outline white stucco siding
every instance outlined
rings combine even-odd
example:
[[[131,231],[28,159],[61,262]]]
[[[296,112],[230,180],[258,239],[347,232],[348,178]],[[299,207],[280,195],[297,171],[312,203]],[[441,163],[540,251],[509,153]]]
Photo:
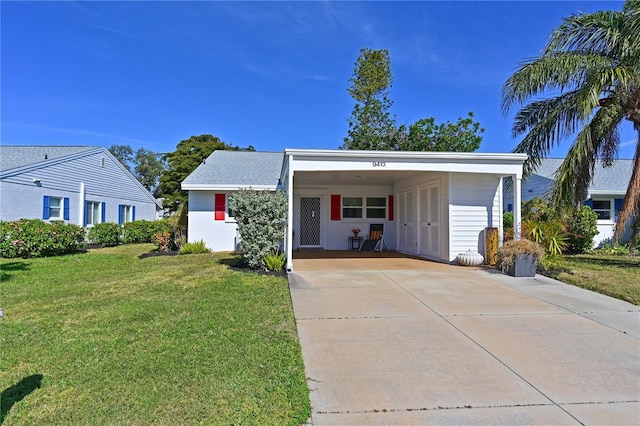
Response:
[[[449,260],[454,261],[458,253],[470,250],[476,250],[484,254],[484,228],[489,227],[496,227],[502,230],[502,215],[500,197],[500,178],[493,175],[481,174],[452,173],[451,177],[449,214],[450,218],[450,245]]]
[[[10,174],[2,179],[0,213],[2,220],[14,220],[22,218],[43,218],[43,196],[66,198],[70,200],[69,222],[80,225],[84,224],[80,206],[82,200],[106,203],[105,222],[118,222],[118,205],[135,206],[135,219],[156,220],[156,205],[146,192],[127,174],[123,171],[113,158],[100,152],[62,162],[52,162],[51,166],[42,167],[35,170],[28,170],[18,173]],[[84,197],[81,196],[82,183],[84,183]]]
[[[215,220],[214,216],[215,208],[215,194],[223,194],[228,195],[228,193],[220,191],[207,191],[191,190],[189,194],[188,227],[188,238],[189,242],[204,241],[206,246],[213,251],[232,251],[236,250],[237,236],[237,223],[225,213],[225,220]]]

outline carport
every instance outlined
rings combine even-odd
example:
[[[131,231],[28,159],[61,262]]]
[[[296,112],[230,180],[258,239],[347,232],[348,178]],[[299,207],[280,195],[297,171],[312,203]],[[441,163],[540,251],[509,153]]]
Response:
[[[523,163],[527,157],[521,154],[352,151],[322,150],[298,150],[286,149],[279,186],[288,196],[287,234],[285,240],[288,272],[294,270],[294,251],[301,249],[317,249],[343,251],[354,246],[349,239],[354,229],[359,229],[366,236],[372,224],[383,224],[385,243],[389,250],[446,263],[452,262],[458,253],[468,250],[484,251],[483,231],[487,227],[496,227],[502,234],[502,213],[505,204],[502,198],[502,178],[511,177],[514,183],[513,200],[507,200],[514,205],[514,231],[517,236],[520,228],[520,188]]]

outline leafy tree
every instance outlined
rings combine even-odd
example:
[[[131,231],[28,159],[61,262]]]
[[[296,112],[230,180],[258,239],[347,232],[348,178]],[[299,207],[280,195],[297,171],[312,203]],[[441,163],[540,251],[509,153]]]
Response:
[[[395,119],[390,116],[389,109],[393,103],[387,98],[388,90],[392,85],[392,78],[389,53],[387,49],[375,50],[368,48],[362,48],[355,64],[353,75],[349,80],[351,84],[347,89],[349,93],[356,101],[351,118],[348,119],[348,135],[344,140],[343,149],[380,150],[386,150],[393,149],[393,144],[389,137],[396,131]]]
[[[473,113],[469,113],[467,118],[459,118],[455,124],[448,122],[437,125],[434,118],[424,118],[410,125],[397,126],[395,117],[391,116],[389,110],[393,103],[388,97],[388,91],[392,85],[393,78],[391,72],[389,52],[385,49],[375,50],[363,48],[355,63],[353,74],[349,81],[350,85],[347,90],[356,102],[351,116],[348,120],[348,132],[341,149],[413,151],[443,151],[472,152],[479,148],[484,130],[479,123],[473,121]]]
[[[128,145],[111,145],[108,149],[111,154],[122,163],[127,170],[131,172],[131,168],[130,164],[134,161],[133,154],[133,149]]]
[[[163,206],[171,211],[176,211],[180,205],[186,203],[188,197],[187,192],[181,190],[181,182],[192,172],[215,150],[241,150],[240,147],[228,145],[216,137],[208,134],[204,134],[199,136],[192,136],[188,139],[179,142],[175,151],[164,155],[163,159],[166,163],[167,167],[160,177],[160,191],[161,195],[164,199]],[[251,146],[245,149],[252,151],[255,149]]]
[[[162,160],[162,155],[140,147],[135,153],[134,165],[135,163],[134,174],[136,177],[145,188],[151,192],[157,192],[160,177],[165,169]],[[154,193],[154,196],[158,196],[159,194]]]
[[[586,197],[598,159],[607,167],[612,164],[618,151],[620,140],[620,127],[624,119],[632,122],[634,130],[638,133],[632,174],[616,228],[616,236],[620,236],[628,220],[634,216],[638,221],[640,210],[640,0],[628,0],[621,11],[599,11],[591,14],[579,13],[567,18],[554,31],[540,56],[525,62],[505,83],[502,90],[503,111],[507,113],[516,105],[521,107],[516,116],[513,131],[514,137],[525,135],[514,151],[528,153],[530,158],[525,165],[525,170],[529,175],[549,153],[552,148],[567,139],[573,137],[567,156],[558,170],[550,198],[556,207],[581,204]]]

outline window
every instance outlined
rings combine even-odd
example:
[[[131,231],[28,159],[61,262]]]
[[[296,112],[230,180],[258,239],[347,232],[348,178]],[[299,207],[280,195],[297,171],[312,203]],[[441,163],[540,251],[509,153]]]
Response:
[[[364,218],[369,219],[386,219],[387,197],[342,197],[342,218],[347,219],[360,219]]]
[[[127,205],[119,205],[118,219],[118,223],[121,224],[134,221],[135,219],[135,206]]]
[[[90,226],[95,225],[103,221],[102,212],[102,203],[89,201],[86,204],[86,209],[85,214],[86,218],[85,223],[86,226]]]
[[[594,212],[598,215],[598,220],[612,221],[611,200],[593,200],[592,203],[593,203],[592,208]]]
[[[43,201],[43,220],[69,220],[69,198],[56,197],[44,196]]]
[[[233,211],[229,206],[231,202],[233,199],[233,195],[227,195],[226,200],[226,205],[227,219],[233,221],[234,219],[234,215]]]
[[[63,205],[62,198],[50,197],[49,202],[50,200],[49,209],[49,220],[60,220],[64,217],[62,215],[63,209]]]

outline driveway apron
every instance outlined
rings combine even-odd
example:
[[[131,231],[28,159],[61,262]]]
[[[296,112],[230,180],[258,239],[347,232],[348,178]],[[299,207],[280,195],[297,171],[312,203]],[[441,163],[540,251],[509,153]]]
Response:
[[[453,267],[434,270],[375,270],[303,271],[289,274],[290,288],[311,398],[313,425],[460,424],[640,424],[640,310],[637,306],[542,277],[514,279],[491,271]]]

